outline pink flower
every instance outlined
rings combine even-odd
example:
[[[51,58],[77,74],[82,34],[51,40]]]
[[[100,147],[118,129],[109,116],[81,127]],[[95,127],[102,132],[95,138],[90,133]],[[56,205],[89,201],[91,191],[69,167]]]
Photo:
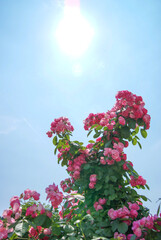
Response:
[[[53,185],[49,185],[49,187],[47,187],[45,191],[46,191],[47,195],[47,198],[45,198],[50,200],[53,207],[54,208],[58,208],[58,207],[61,203],[63,199],[63,195],[62,192],[59,191],[58,186],[56,186],[53,182]]]
[[[8,232],[6,228],[2,227],[0,227],[0,240],[2,239],[6,239],[8,236]]]
[[[107,155],[111,154],[112,150],[111,148],[104,148],[104,156],[109,156]]]
[[[129,144],[127,140],[126,142],[125,140],[124,147],[127,148]]]
[[[15,196],[10,199],[10,204],[13,209],[13,205],[16,203],[18,203],[20,205],[19,197],[17,196]]]
[[[107,164],[109,165],[113,165],[114,164],[114,160],[112,158],[111,160],[107,160]]]
[[[27,200],[32,197],[35,199],[33,200],[37,200],[35,201],[39,200],[40,196],[40,194],[34,190],[26,189],[24,192],[23,198],[25,199],[23,200]]]
[[[132,209],[130,211],[130,215],[135,218],[138,216],[138,212],[136,210]]]
[[[112,150],[112,158],[115,160],[119,158],[119,152],[116,150]]]
[[[32,191],[32,197],[35,198],[33,199],[37,201],[38,199],[39,201],[40,195],[38,192],[35,191]]]
[[[51,229],[49,228],[45,228],[43,232],[45,235],[50,235],[51,233]]]
[[[50,218],[52,217],[52,212],[48,211],[46,211],[46,215]]]
[[[37,208],[38,211],[40,211],[40,214],[44,214],[45,213],[45,209],[43,205],[40,203],[39,204]]]
[[[87,214],[91,214],[90,210],[87,210],[86,212]]]
[[[95,202],[94,205],[95,210],[98,211],[103,209],[103,207],[97,202]]]
[[[34,218],[37,216],[36,210],[37,212],[38,208],[35,203],[34,205],[33,203],[33,205],[27,208],[26,212],[26,216],[27,216],[31,215],[33,219]]]
[[[104,198],[100,199],[102,198],[99,198],[98,202],[100,205],[104,205],[106,203],[106,199]]]
[[[91,176],[90,174],[90,181],[92,182],[96,182],[97,178],[97,175],[96,174],[92,174]]]
[[[96,188],[95,187],[95,184],[91,182],[89,184],[89,188],[92,189]]]
[[[10,204],[12,208],[14,213],[18,212],[19,210],[20,204],[19,197],[17,196],[15,196],[10,199]]]
[[[49,138],[51,138],[53,134],[51,131],[49,131],[46,133]]]
[[[123,125],[125,125],[126,121],[125,120],[121,115],[118,119],[120,124]]]
[[[121,233],[115,232],[114,237],[114,238],[122,240],[126,240],[126,235],[125,235]]]
[[[101,141],[101,137],[100,137],[96,139],[96,142],[100,142]]]
[[[128,234],[127,236],[127,240],[130,240],[133,235],[134,234]]]
[[[139,210],[140,208],[137,203],[133,203],[129,202],[128,201],[129,209]]]
[[[4,218],[10,217],[12,215],[13,211],[11,209],[8,209],[4,210],[2,217],[3,215],[3,219]]]
[[[32,226],[29,230],[29,237],[31,238],[38,239],[40,233],[42,229],[42,227],[41,226],[37,226],[37,227],[35,230]]]
[[[103,156],[102,158],[101,156],[100,161],[100,162],[102,165],[106,165],[106,161]]]
[[[74,130],[74,129],[70,122],[69,123],[69,119],[65,117],[61,117],[56,119],[51,123],[51,132],[47,132],[47,134],[50,138],[51,134],[52,131],[52,133],[56,133],[58,134],[63,133],[67,131],[71,131],[70,132]]]
[[[144,177],[140,176],[137,178],[132,177],[134,176],[130,176],[131,178],[130,182],[131,186],[136,187],[134,186],[141,185],[143,186],[146,185],[146,180],[142,178]]]
[[[115,210],[113,208],[108,211],[108,216],[113,220],[115,220],[117,218],[117,214]]]

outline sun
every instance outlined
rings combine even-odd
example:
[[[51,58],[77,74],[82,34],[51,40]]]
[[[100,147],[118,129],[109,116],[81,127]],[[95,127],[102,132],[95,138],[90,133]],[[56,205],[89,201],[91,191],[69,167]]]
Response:
[[[81,15],[80,11],[77,11],[69,8],[69,9],[65,11],[64,16],[64,17],[60,22],[56,30],[56,37],[59,45],[63,52],[73,57],[79,57],[83,55],[84,53],[88,48],[90,44],[94,34],[94,30],[93,29],[87,20]]]

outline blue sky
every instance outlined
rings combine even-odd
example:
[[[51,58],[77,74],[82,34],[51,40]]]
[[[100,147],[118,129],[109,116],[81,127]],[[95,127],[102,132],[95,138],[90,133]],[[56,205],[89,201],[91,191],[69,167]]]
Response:
[[[75,129],[73,138],[87,143],[86,133],[83,129],[83,120],[91,113],[103,112],[111,109],[115,101],[115,93],[120,90],[128,90],[143,97],[152,120],[147,140],[142,139],[142,151],[138,147],[131,146],[127,149],[128,159],[132,161],[136,170],[146,179],[151,189],[144,194],[153,201],[145,204],[155,214],[157,206],[156,202],[161,196],[160,184],[161,180],[161,159],[160,155],[161,143],[161,127],[160,123],[161,113],[160,95],[161,91],[161,83],[160,79],[161,73],[161,0],[133,0],[129,1],[111,0],[80,0],[81,6],[81,12],[94,28],[95,34],[88,50],[79,58],[73,58],[64,54],[59,47],[54,35],[58,24],[63,16],[62,1],[52,0],[26,0],[22,1],[16,0],[0,0],[0,50],[1,54],[0,63],[0,155],[1,162],[0,189],[1,196],[0,203],[0,215],[9,205],[9,200],[12,196],[21,194],[27,188],[40,192],[42,202],[46,201],[45,188],[54,182],[57,184],[67,176],[66,170],[57,164],[57,160],[53,153],[54,149],[50,140],[45,134],[48,130],[53,119],[62,116],[68,117]],[[81,68],[81,74],[76,74],[74,70],[77,65]]]

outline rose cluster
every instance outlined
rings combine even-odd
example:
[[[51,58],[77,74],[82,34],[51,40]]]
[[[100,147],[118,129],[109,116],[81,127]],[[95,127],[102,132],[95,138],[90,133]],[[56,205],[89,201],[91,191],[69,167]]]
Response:
[[[66,192],[68,193],[70,193],[72,189],[72,184],[73,180],[72,182],[70,178],[68,178],[66,179],[61,181],[60,184],[60,185],[64,192],[65,191],[66,191],[67,187],[69,190]]]
[[[66,204],[68,205],[65,207],[63,206],[61,211],[59,211],[60,220],[61,219],[65,219],[69,220],[74,216],[72,215],[77,215],[73,213],[78,207],[79,200],[76,201],[76,199],[70,199],[71,197],[71,195],[69,195],[65,197],[66,199],[65,205]],[[72,193],[77,193],[73,191]]]
[[[75,179],[75,180],[80,178],[81,165],[86,163],[86,155],[82,153],[83,154],[81,154],[77,157],[73,159],[68,161],[68,166],[67,171],[70,172],[70,176],[74,179]]]
[[[113,220],[117,219],[118,218],[123,219],[127,219],[123,221],[129,225],[131,224],[131,220],[129,220],[129,219],[133,219],[137,217],[138,216],[138,212],[137,212],[140,208],[137,203],[130,203],[129,201],[128,205],[129,209],[125,206],[122,207],[124,208],[119,208],[118,210],[114,210],[112,207],[108,212],[108,216]]]
[[[38,207],[36,204],[32,204],[34,205],[28,207],[26,211],[26,215],[25,213],[26,216],[31,216],[33,218],[37,217],[39,213],[41,214],[45,214],[49,217],[51,218],[52,214],[50,211],[46,210],[45,210],[44,206],[40,203],[39,202]]]
[[[96,211],[101,210],[103,209],[102,204],[103,206],[106,202],[106,199],[104,198],[99,198],[98,202],[96,202],[94,203],[94,207]]]
[[[50,130],[52,131],[48,131],[46,134],[49,136],[47,137],[52,137],[53,133],[56,134],[54,133],[58,134],[63,133],[67,131],[68,131],[72,132],[74,129],[70,122],[69,123],[69,119],[65,117],[62,117],[55,119],[51,124]]]
[[[44,237],[40,239],[44,240],[48,240],[49,238],[48,236],[51,235],[51,229],[49,228],[44,228],[44,230],[41,226],[37,226],[36,229],[33,227],[32,226],[29,230],[29,237],[33,239],[39,239],[39,235],[43,233],[45,235],[47,235]]]
[[[7,239],[8,235],[8,230],[7,230],[5,226],[4,228],[4,224],[2,220],[0,220],[0,240],[5,239]]]
[[[140,118],[142,118],[146,125],[146,129],[149,129],[150,127],[150,116],[151,115],[147,114],[147,109],[144,108],[145,103],[144,102],[141,96],[137,96],[134,94],[126,90],[124,91],[119,91],[116,96],[116,101],[113,111],[116,111],[120,113],[118,114],[126,118],[131,118],[136,120]]]
[[[154,222],[157,220],[158,216],[147,216],[149,217],[144,217],[141,219],[133,222],[133,224],[132,229],[135,235],[140,238],[143,234],[144,237],[146,234],[146,230],[148,229],[152,229],[156,230],[154,226]]]
[[[45,198],[50,200],[53,207],[54,208],[58,208],[58,207],[61,203],[63,200],[63,193],[59,191],[58,186],[56,186],[53,182],[53,185],[49,185],[49,187],[47,187],[45,191],[46,191],[47,195],[47,198]]]
[[[96,174],[92,174],[91,176],[90,174],[90,180],[89,187],[90,189],[94,189],[96,184],[97,179],[97,175]]]
[[[105,148],[104,151],[104,156],[108,158],[107,159],[106,161],[109,165],[113,165],[115,161],[118,162],[120,162],[121,161],[122,153],[124,146],[124,144],[120,142],[118,144],[114,143],[113,148],[115,149],[109,148]]]
[[[130,176],[131,178],[130,183],[132,187],[138,186],[139,185],[143,186],[146,185],[146,180],[141,176],[140,176],[137,178],[133,177],[135,176]]]
[[[38,201],[40,197],[40,194],[34,190],[26,189],[24,192],[24,194],[22,194],[23,199],[26,200],[27,200],[33,197],[34,199],[34,200]]]
[[[118,121],[120,125],[125,125],[126,123],[126,118],[130,118],[136,120],[142,118],[144,122],[146,125],[146,129],[150,129],[150,116],[151,115],[147,114],[147,109],[144,108],[145,102],[144,104],[142,97],[138,96],[126,90],[124,91],[119,91],[116,96],[116,102],[113,108],[109,111],[105,113],[99,113],[95,114],[91,113],[89,115],[84,121],[84,129],[87,130],[95,124],[108,127],[109,130],[112,130],[116,123],[116,119],[118,113],[118,116],[119,114]]]

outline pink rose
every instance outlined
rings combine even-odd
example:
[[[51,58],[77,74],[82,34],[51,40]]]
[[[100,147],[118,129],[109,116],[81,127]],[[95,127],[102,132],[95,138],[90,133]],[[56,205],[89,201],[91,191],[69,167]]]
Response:
[[[121,115],[118,119],[118,120],[121,125],[125,125],[126,121],[125,120]]]
[[[50,235],[51,233],[51,229],[47,228],[45,228],[43,232],[45,235]]]
[[[106,203],[106,199],[104,197],[102,200],[100,197],[98,201],[100,205],[104,205]]]

